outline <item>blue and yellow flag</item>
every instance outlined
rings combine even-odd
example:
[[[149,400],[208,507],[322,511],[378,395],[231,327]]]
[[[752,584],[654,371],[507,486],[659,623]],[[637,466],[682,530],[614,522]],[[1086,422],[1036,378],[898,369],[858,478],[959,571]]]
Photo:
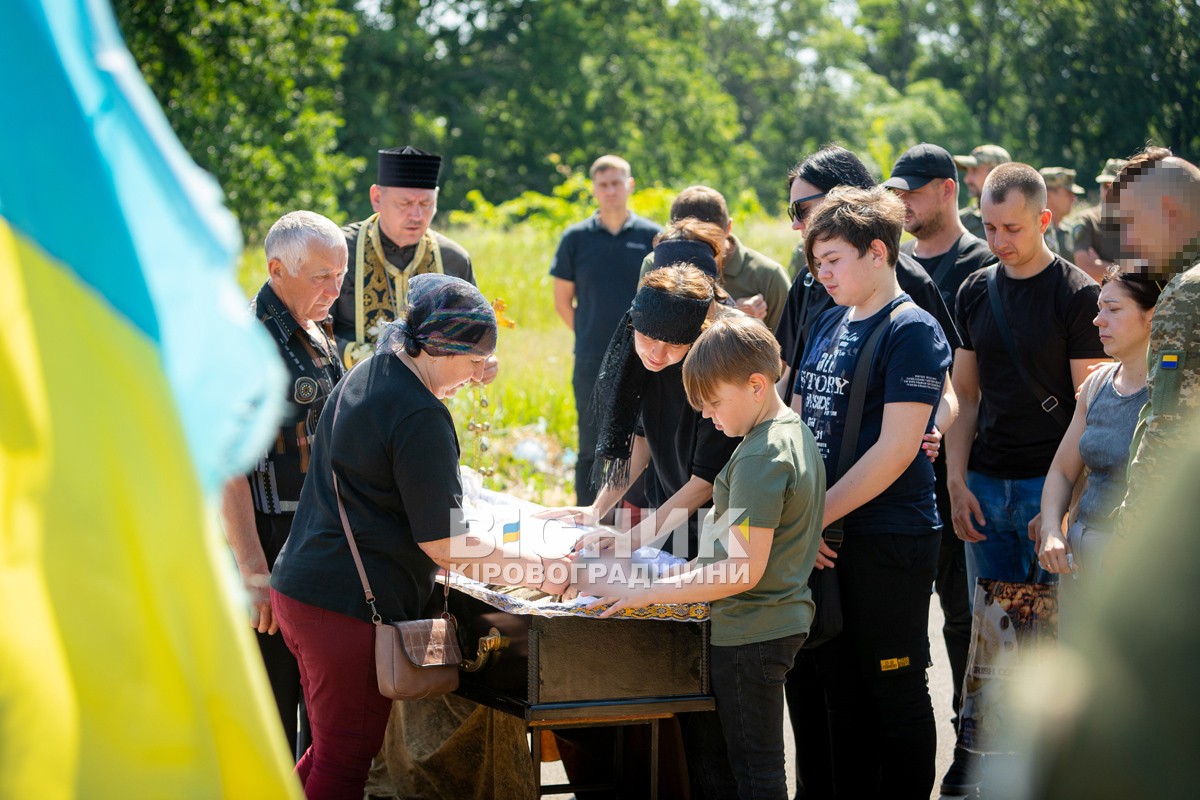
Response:
[[[107,5],[97,0],[7,0],[0,16],[0,204],[0,797],[298,797],[281,731],[221,539],[206,503],[226,476],[243,470],[271,434],[282,375],[272,346],[254,326],[230,273],[240,240],[215,183],[187,158],[125,49]]]

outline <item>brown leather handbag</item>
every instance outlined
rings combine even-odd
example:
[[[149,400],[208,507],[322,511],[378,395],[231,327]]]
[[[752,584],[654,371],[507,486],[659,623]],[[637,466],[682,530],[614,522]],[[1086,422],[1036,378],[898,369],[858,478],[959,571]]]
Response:
[[[376,609],[374,597],[341,499],[337,476],[333,470],[333,483],[341,521],[375,626],[375,661],[379,694],[394,700],[412,700],[448,694],[459,687],[459,665],[463,659],[457,637],[455,620],[448,612],[449,580],[444,585],[444,610],[440,618],[398,622],[384,622]],[[342,395],[340,390],[333,418],[335,427]]]

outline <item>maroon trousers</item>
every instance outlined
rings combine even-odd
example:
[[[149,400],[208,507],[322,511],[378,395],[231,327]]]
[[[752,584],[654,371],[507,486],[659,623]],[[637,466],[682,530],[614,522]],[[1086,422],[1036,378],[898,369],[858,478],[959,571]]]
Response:
[[[303,603],[271,590],[272,608],[285,642],[296,658],[312,735],[312,743],[295,768],[308,800],[362,800],[372,758],[381,750],[392,703],[378,692],[374,657],[374,626],[367,622]]]

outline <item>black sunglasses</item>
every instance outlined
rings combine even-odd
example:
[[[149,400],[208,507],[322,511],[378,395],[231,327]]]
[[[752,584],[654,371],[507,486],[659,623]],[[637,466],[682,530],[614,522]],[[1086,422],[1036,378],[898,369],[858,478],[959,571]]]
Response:
[[[787,206],[788,215],[792,223],[802,222],[806,217],[808,213],[811,209],[805,209],[801,207],[803,203],[825,197],[827,193],[824,192],[797,199]]]

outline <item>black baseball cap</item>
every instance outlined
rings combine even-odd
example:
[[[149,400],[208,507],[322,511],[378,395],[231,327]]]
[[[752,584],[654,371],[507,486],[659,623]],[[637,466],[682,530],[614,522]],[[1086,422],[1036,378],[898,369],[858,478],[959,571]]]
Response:
[[[921,143],[909,149],[898,158],[893,167],[890,178],[881,185],[887,188],[911,191],[921,188],[933,179],[958,178],[958,170],[949,152],[940,146],[926,143]]]

